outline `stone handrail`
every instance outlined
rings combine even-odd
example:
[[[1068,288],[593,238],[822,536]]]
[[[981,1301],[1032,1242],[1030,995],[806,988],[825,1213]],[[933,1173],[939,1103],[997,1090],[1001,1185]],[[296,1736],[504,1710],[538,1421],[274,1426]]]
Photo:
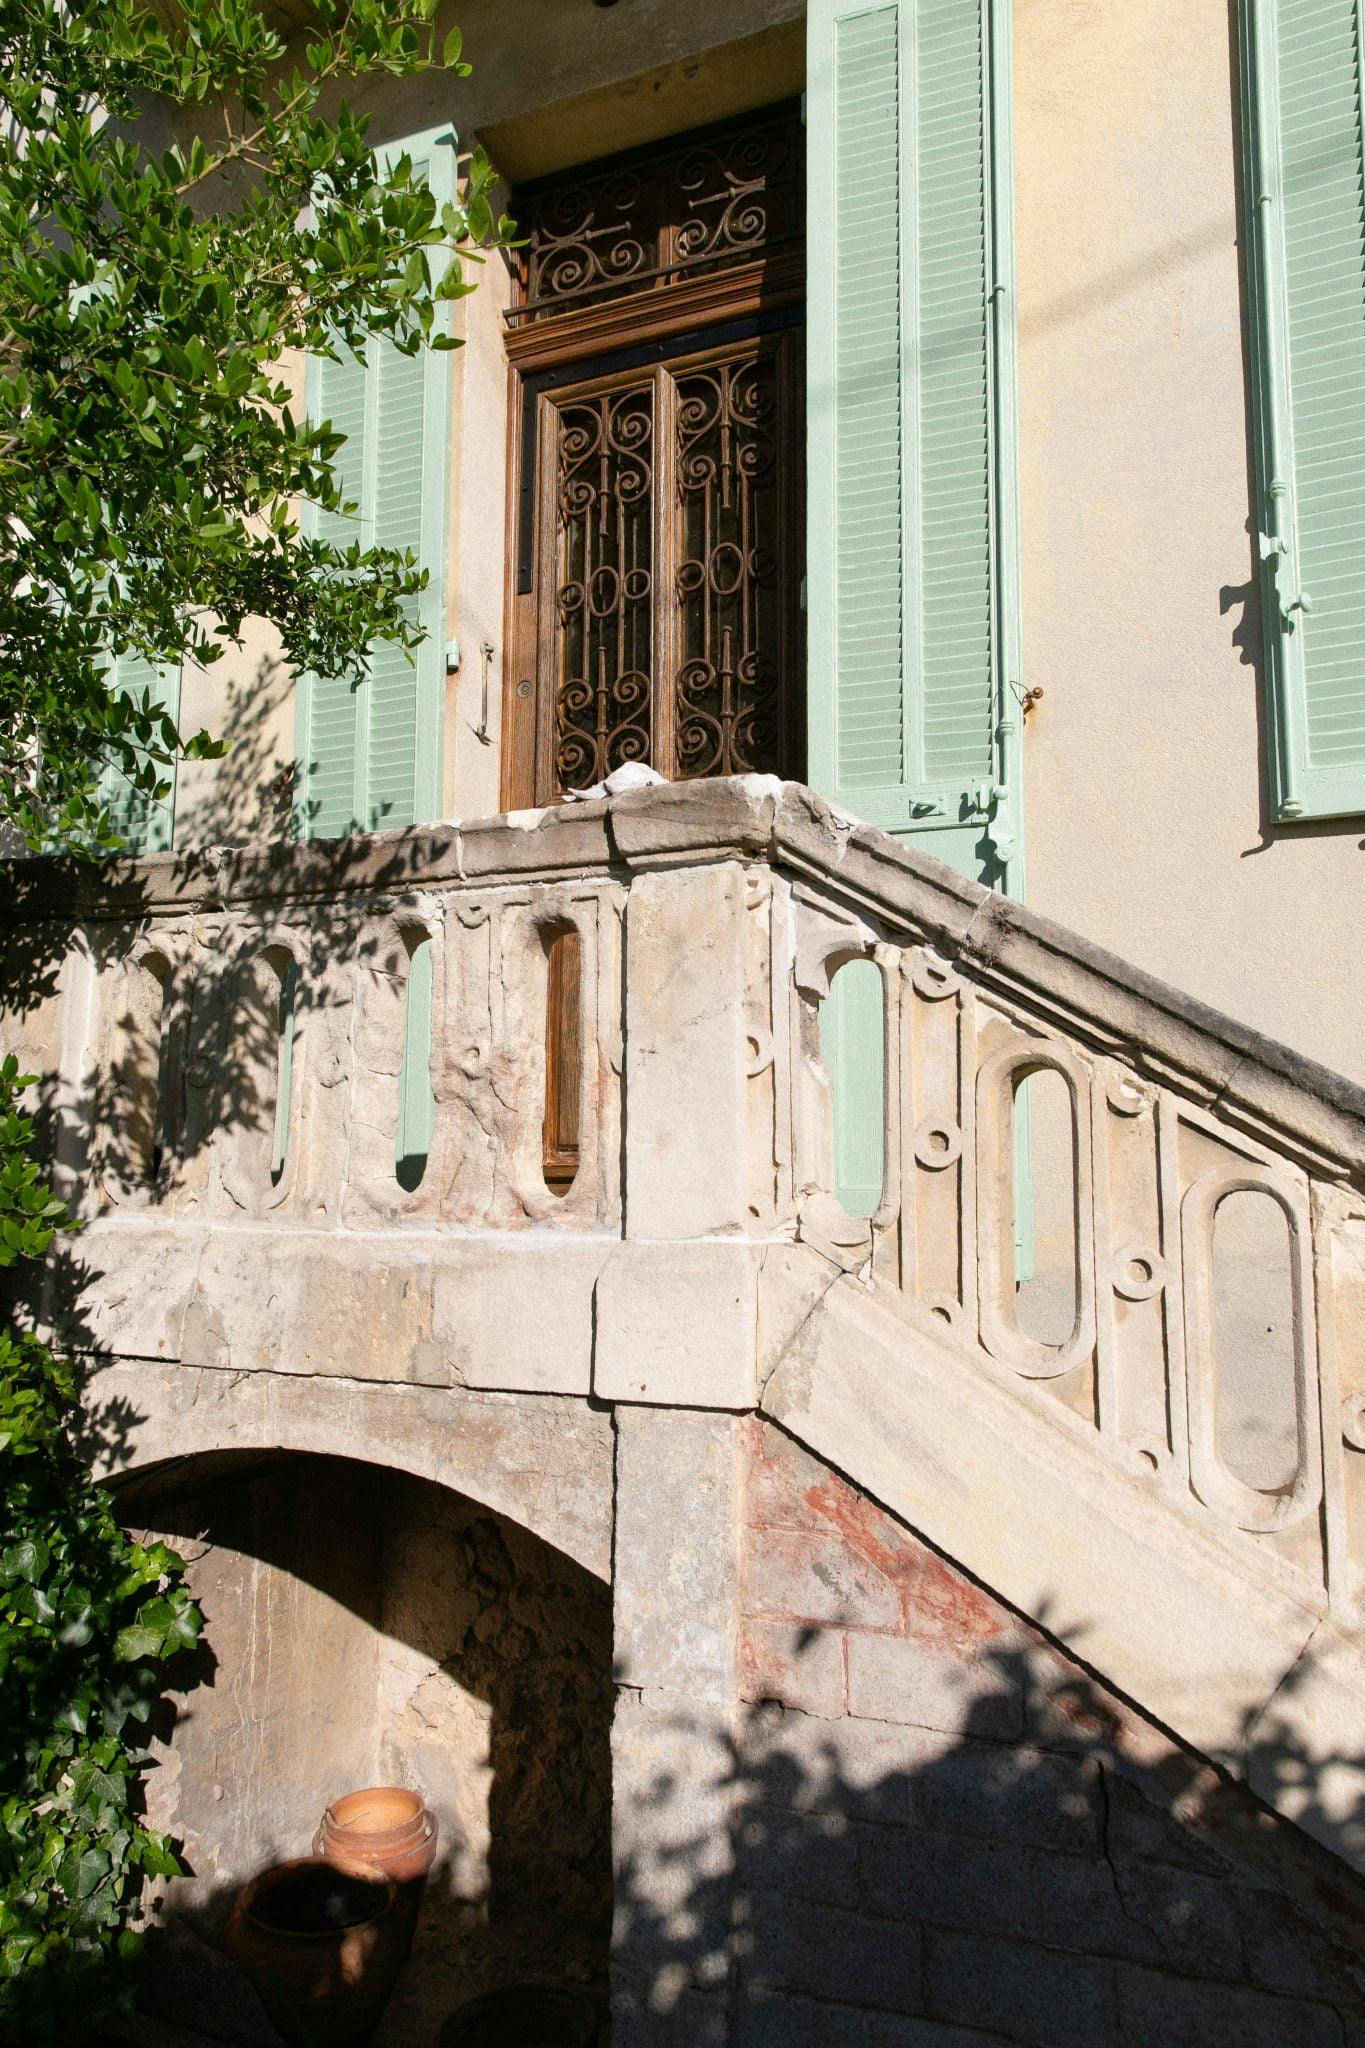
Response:
[[[807,1056],[798,1072],[796,1126],[812,1142],[823,1133],[816,1019],[832,965],[863,955],[881,968],[886,1025],[885,1176],[881,1206],[865,1226],[852,1225],[828,1196],[829,1169],[808,1150],[797,1167],[799,1229],[923,1334],[968,1356],[980,1372],[1234,1551],[1239,1566],[1345,1618],[1358,1615],[1365,1550],[1365,1471],[1355,1454],[1365,1447],[1365,1091],[1169,988],[1020,906],[959,879],[872,829],[843,820],[803,792],[778,806],[773,848],[794,900],[794,1005]],[[1281,1415],[1292,1415],[1292,1467],[1262,1486],[1233,1470],[1220,1424],[1220,1386],[1247,1365],[1220,1340],[1214,1221],[1225,1197],[1250,1191],[1266,1199],[1278,1221],[1289,1326],[1271,1334],[1258,1370]],[[1015,1290],[1015,1090],[1039,1072],[1059,1076],[1068,1104],[1064,1181],[1071,1197],[1075,1311],[1068,1334],[1049,1344],[1021,1327]]]
[[[1359,1605],[1365,1479],[1365,1093],[824,804],[800,787],[749,777],[335,844],[165,856],[92,870],[19,865],[6,942],[32,952],[39,995],[12,1016],[7,1039],[45,1076],[57,1157],[84,1217],[84,1341],[123,1356],[744,1408],[831,1275],[851,1274],[917,1338],[945,1346],[1274,1580],[1347,1615]],[[1230,1470],[1220,1436],[1214,1221],[1225,1195],[1260,1192],[1282,1217],[1293,1309],[1284,1347],[1295,1466],[1267,1489]],[[1012,1100],[1022,1078],[1057,1074],[1069,1098],[1076,1316],[1064,1342],[1046,1344],[1020,1329],[1015,1307]],[[829,1086],[820,1060],[819,1013],[833,971],[857,956],[876,962],[884,988],[886,1169],[881,1206],[866,1224],[847,1218],[832,1195]],[[542,1154],[549,940],[572,929],[580,942],[579,1170],[567,1191],[546,1185]],[[431,943],[434,1133],[421,1183],[405,1189],[393,1170],[407,984],[416,947]],[[280,1032],[286,988],[294,1008],[287,1052]]]

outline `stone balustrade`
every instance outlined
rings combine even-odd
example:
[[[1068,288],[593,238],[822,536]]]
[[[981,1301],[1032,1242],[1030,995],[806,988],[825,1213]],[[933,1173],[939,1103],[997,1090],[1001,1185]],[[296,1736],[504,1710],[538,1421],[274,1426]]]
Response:
[[[97,872],[21,869],[12,936],[48,966],[8,1029],[34,1071],[57,1077],[44,1097],[61,1171],[82,1215],[79,1342],[130,1359],[740,1410],[751,1406],[828,1289],[850,1281],[915,1353],[940,1358],[944,1399],[975,1374],[1241,1560],[1238,1567],[1346,1617],[1358,1612],[1365,1549],[1365,1098],[1344,1083],[826,806],[798,786],[748,778],[336,844],[154,858]],[[1229,1451],[1215,1237],[1220,1203],[1250,1191],[1270,1205],[1292,1306],[1261,1367],[1290,1452],[1268,1483],[1252,1483]],[[834,971],[861,957],[880,970],[885,1024],[885,1166],[881,1203],[868,1221],[848,1217],[833,1196],[830,1087],[820,1055],[820,1011]],[[1060,1078],[1075,1273],[1070,1331],[1048,1343],[1021,1325],[1014,1264],[1018,1089],[1039,1073]],[[577,1171],[568,1187],[547,1183],[543,1140],[552,942],[578,935]],[[430,1136],[420,1180],[405,1187],[394,1166],[413,961],[431,948]]]

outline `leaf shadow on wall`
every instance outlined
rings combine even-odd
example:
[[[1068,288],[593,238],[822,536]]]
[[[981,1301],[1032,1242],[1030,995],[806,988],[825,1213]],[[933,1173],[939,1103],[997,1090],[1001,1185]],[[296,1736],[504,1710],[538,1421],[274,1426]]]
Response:
[[[617,1786],[619,1840],[638,1830],[642,1847],[617,1862],[615,1966],[617,2048],[742,2043],[748,2048],[824,2048],[834,2040],[879,2048],[907,2042],[1115,2048],[1278,2048],[1357,2039],[1365,2023],[1364,1885],[1345,1866],[1230,1779],[1155,1730],[1144,1762],[1131,1754],[1124,1703],[1076,1667],[1060,1683],[1036,1643],[983,1653],[980,1689],[955,1730],[807,1717],[773,1703],[751,1705],[733,1735],[682,1716],[659,1728],[659,1768],[632,1787]],[[1267,1782],[1308,1792],[1323,1781],[1271,1714],[1247,1738]],[[712,1820],[728,1811],[730,1857],[719,1854]],[[685,1772],[667,1759],[670,1747],[694,1759]],[[1346,1830],[1359,1848],[1365,1814]]]

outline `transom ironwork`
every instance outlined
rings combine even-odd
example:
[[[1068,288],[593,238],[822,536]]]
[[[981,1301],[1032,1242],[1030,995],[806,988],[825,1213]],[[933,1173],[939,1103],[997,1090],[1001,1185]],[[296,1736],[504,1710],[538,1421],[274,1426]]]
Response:
[[[519,191],[513,204],[520,232],[525,236],[518,301],[508,317],[514,325],[524,325],[570,307],[608,301],[624,293],[663,289],[685,278],[717,271],[801,243],[804,227],[804,173],[798,109],[788,103],[721,128],[699,131],[661,149],[639,152]]]

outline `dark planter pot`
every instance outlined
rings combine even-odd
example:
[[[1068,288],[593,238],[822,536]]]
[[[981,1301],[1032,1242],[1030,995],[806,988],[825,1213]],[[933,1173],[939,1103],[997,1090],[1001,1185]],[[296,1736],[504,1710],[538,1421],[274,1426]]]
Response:
[[[444,2023],[439,2039],[440,2048],[593,2048],[599,2039],[600,2017],[597,2004],[589,1994],[571,1986],[524,1984],[504,1987],[471,2001]]]
[[[312,1857],[277,1865],[254,1878],[239,1894],[224,1934],[224,1948],[250,1978],[272,2023],[292,2048],[362,2048],[376,2029],[406,1951],[406,1929],[394,1882],[380,1871],[338,1870],[323,1857]]]

